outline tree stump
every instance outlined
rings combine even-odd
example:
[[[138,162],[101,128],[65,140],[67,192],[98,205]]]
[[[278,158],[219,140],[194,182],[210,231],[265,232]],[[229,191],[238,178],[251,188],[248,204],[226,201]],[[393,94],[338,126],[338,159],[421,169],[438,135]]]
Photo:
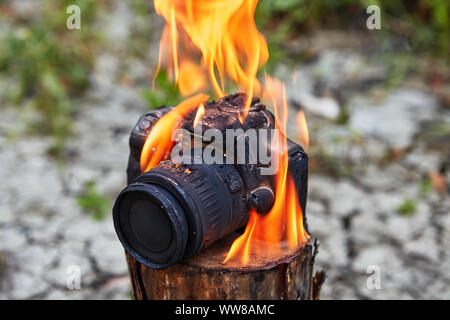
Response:
[[[314,245],[308,244],[289,255],[277,254],[279,257],[271,257],[252,259],[250,265],[244,267],[238,262],[222,263],[232,243],[239,234],[235,233],[225,238],[220,240],[190,259],[162,270],[151,269],[139,263],[127,253],[126,254],[133,287],[133,295],[135,299],[142,300],[192,299],[197,300],[207,300],[211,299],[228,300],[240,299],[259,300],[264,299],[273,300],[296,299],[307,300],[320,296],[318,292],[323,280],[318,281],[313,280],[313,273],[314,259],[317,252],[317,241]],[[317,282],[321,284],[317,286],[317,290],[313,288]]]

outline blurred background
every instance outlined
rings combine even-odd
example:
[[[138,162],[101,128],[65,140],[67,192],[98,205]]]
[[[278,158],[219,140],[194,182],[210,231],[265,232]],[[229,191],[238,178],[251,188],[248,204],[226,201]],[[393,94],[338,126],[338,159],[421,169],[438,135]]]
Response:
[[[266,71],[286,81],[291,110],[294,115],[301,107],[305,110],[310,131],[310,182],[307,215],[311,234],[322,241],[316,266],[329,274],[321,293],[323,299],[450,299],[450,103],[449,62],[450,2],[437,0],[393,1],[333,0],[260,0],[256,15],[257,24],[268,40],[270,56]],[[155,14],[151,0],[106,1],[80,0],[0,0],[0,299],[130,299],[130,287],[123,250],[112,227],[111,208],[115,197],[125,185],[129,133],[141,114],[162,104],[177,104],[182,98],[163,72],[157,77],[156,90],[150,90],[158,56],[159,38],[165,21]],[[366,7],[376,3],[381,9],[381,30],[368,30]],[[81,8],[81,30],[68,30],[66,8],[74,3]],[[81,288],[71,290],[66,285],[75,265],[81,272]],[[375,269],[380,271],[380,288],[371,290],[366,281]],[[292,121],[289,132],[295,137],[296,123]]]

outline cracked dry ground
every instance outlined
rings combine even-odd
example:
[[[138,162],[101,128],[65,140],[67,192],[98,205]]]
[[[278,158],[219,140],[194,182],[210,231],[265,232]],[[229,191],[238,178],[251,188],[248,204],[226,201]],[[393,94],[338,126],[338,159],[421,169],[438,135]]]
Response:
[[[320,296],[325,299],[450,298],[449,257],[450,203],[447,190],[424,190],[430,177],[449,181],[449,131],[436,129],[450,127],[450,112],[439,97],[422,85],[406,83],[391,91],[378,92],[386,79],[384,68],[361,55],[347,52],[326,50],[314,61],[298,69],[295,83],[288,83],[291,106],[304,105],[311,131],[309,198],[306,210],[310,232],[321,241],[316,267],[327,271],[328,277]],[[99,56],[92,92],[80,102],[80,110],[75,121],[75,135],[69,144],[67,161],[59,165],[46,154],[51,141],[46,138],[25,136],[11,140],[8,134],[19,120],[20,114],[12,108],[1,108],[0,113],[0,195],[0,299],[89,299],[108,298],[125,299],[131,296],[123,250],[115,235],[110,216],[98,223],[80,209],[76,201],[86,181],[94,181],[99,191],[113,198],[125,185],[125,170],[128,154],[127,142],[129,131],[146,108],[135,89],[116,86],[109,81],[114,77],[104,67],[116,63],[118,59],[110,56]],[[66,284],[70,265],[79,265],[81,272],[81,290],[68,290]],[[366,283],[368,277],[367,268],[375,264],[381,272],[381,290],[368,290]],[[336,118],[344,105],[348,114],[347,122],[339,124]],[[400,210],[405,201],[414,204],[412,209]]]

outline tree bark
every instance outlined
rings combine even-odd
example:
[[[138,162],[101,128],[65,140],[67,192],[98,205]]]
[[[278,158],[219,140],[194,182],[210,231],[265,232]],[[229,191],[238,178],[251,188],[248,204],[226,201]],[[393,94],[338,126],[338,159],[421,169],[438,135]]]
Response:
[[[252,261],[252,265],[243,267],[238,264],[221,264],[237,234],[234,234],[215,243],[192,258],[163,270],[157,270],[151,269],[139,263],[127,253],[126,255],[132,282],[133,295],[135,299],[142,300],[190,299],[201,300],[217,299],[222,300],[246,299],[253,300],[267,299],[272,300],[307,300],[319,297],[319,292],[314,292],[313,273],[314,261],[317,250],[317,244],[308,244],[289,255],[279,257],[274,260],[272,256],[269,261]]]

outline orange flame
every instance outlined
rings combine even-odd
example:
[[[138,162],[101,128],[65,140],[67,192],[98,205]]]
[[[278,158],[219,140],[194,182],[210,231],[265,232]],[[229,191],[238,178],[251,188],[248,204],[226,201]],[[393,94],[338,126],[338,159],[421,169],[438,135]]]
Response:
[[[248,96],[243,114],[238,117],[242,124],[246,119],[253,95],[261,95],[273,106],[275,117],[275,127],[279,130],[281,138],[277,146],[273,146],[272,153],[276,155],[278,171],[274,179],[275,189],[275,203],[269,213],[264,216],[252,211],[244,233],[234,241],[223,263],[236,262],[245,265],[249,264],[255,256],[279,256],[295,250],[307,243],[310,237],[303,225],[303,213],[298,199],[294,181],[288,171],[288,160],[286,130],[288,107],[285,85],[278,80],[266,76],[264,88],[257,78],[258,69],[267,62],[269,56],[266,41],[256,28],[254,14],[258,0],[153,0],[157,13],[165,18],[166,24],[161,37],[158,66],[155,78],[161,68],[165,68],[184,97],[211,87],[219,98],[227,95],[225,87],[237,84]],[[174,145],[167,133],[177,126],[180,119],[190,111],[198,107],[194,123],[194,128],[205,112],[203,104],[209,97],[203,94],[198,94],[181,103],[157,122],[147,138],[141,155],[141,171],[146,171],[165,159]],[[300,129],[299,134],[307,146],[308,140],[306,121],[303,113],[296,116]]]
[[[206,80],[204,75],[208,74],[210,84],[217,96],[222,97],[226,95],[225,89],[227,77],[238,84],[248,95],[244,118],[246,117],[253,95],[259,94],[261,87],[256,75],[260,66],[266,63],[269,55],[266,40],[258,31],[254,20],[254,11],[259,0],[155,0],[154,5],[157,13],[165,18],[166,25],[161,38],[158,70],[163,66],[172,74],[183,95],[189,95],[204,88]],[[196,72],[183,72],[190,69],[197,64]],[[199,52],[201,56],[201,63],[199,59]]]
[[[303,110],[300,110],[297,114],[296,118],[297,128],[297,134],[298,140],[300,144],[305,149],[303,150],[308,151],[309,147],[309,130],[308,130],[306,118]]]
[[[151,130],[146,140],[142,150],[140,161],[141,172],[145,172],[157,165],[166,158],[175,143],[167,133],[170,132],[179,125],[179,123],[188,112],[198,106],[199,104],[208,100],[209,96],[204,94],[198,94],[183,101],[159,120]]]
[[[201,119],[205,113],[205,109],[203,104],[200,104],[199,108],[198,109],[193,123],[193,127],[197,127],[196,126]]]
[[[207,90],[208,88],[205,71],[199,66],[193,63],[192,61],[187,60],[179,66],[179,76],[182,80],[190,77],[190,81],[182,81],[178,83],[178,89],[182,96],[188,96],[195,92],[199,92],[203,90]]]
[[[284,133],[279,142],[279,147],[271,150],[277,154],[279,169],[275,179],[275,202],[272,208],[268,214],[264,216],[259,215],[254,211],[251,212],[249,221],[243,234],[238,238],[234,242],[224,261],[226,263],[233,259],[238,259],[243,266],[248,264],[251,256],[273,254],[277,257],[277,253],[289,251],[294,251],[306,243],[310,237],[304,228],[303,223],[303,215],[301,207],[299,203],[294,182],[288,172],[288,163],[287,140]],[[266,76],[265,96],[270,99],[275,113],[276,122],[275,126],[281,133],[285,132],[287,119],[288,107],[285,88],[284,84],[277,80]],[[264,242],[266,246],[260,247],[260,241]],[[273,250],[267,251],[267,245]],[[274,249],[278,244],[278,250]]]

